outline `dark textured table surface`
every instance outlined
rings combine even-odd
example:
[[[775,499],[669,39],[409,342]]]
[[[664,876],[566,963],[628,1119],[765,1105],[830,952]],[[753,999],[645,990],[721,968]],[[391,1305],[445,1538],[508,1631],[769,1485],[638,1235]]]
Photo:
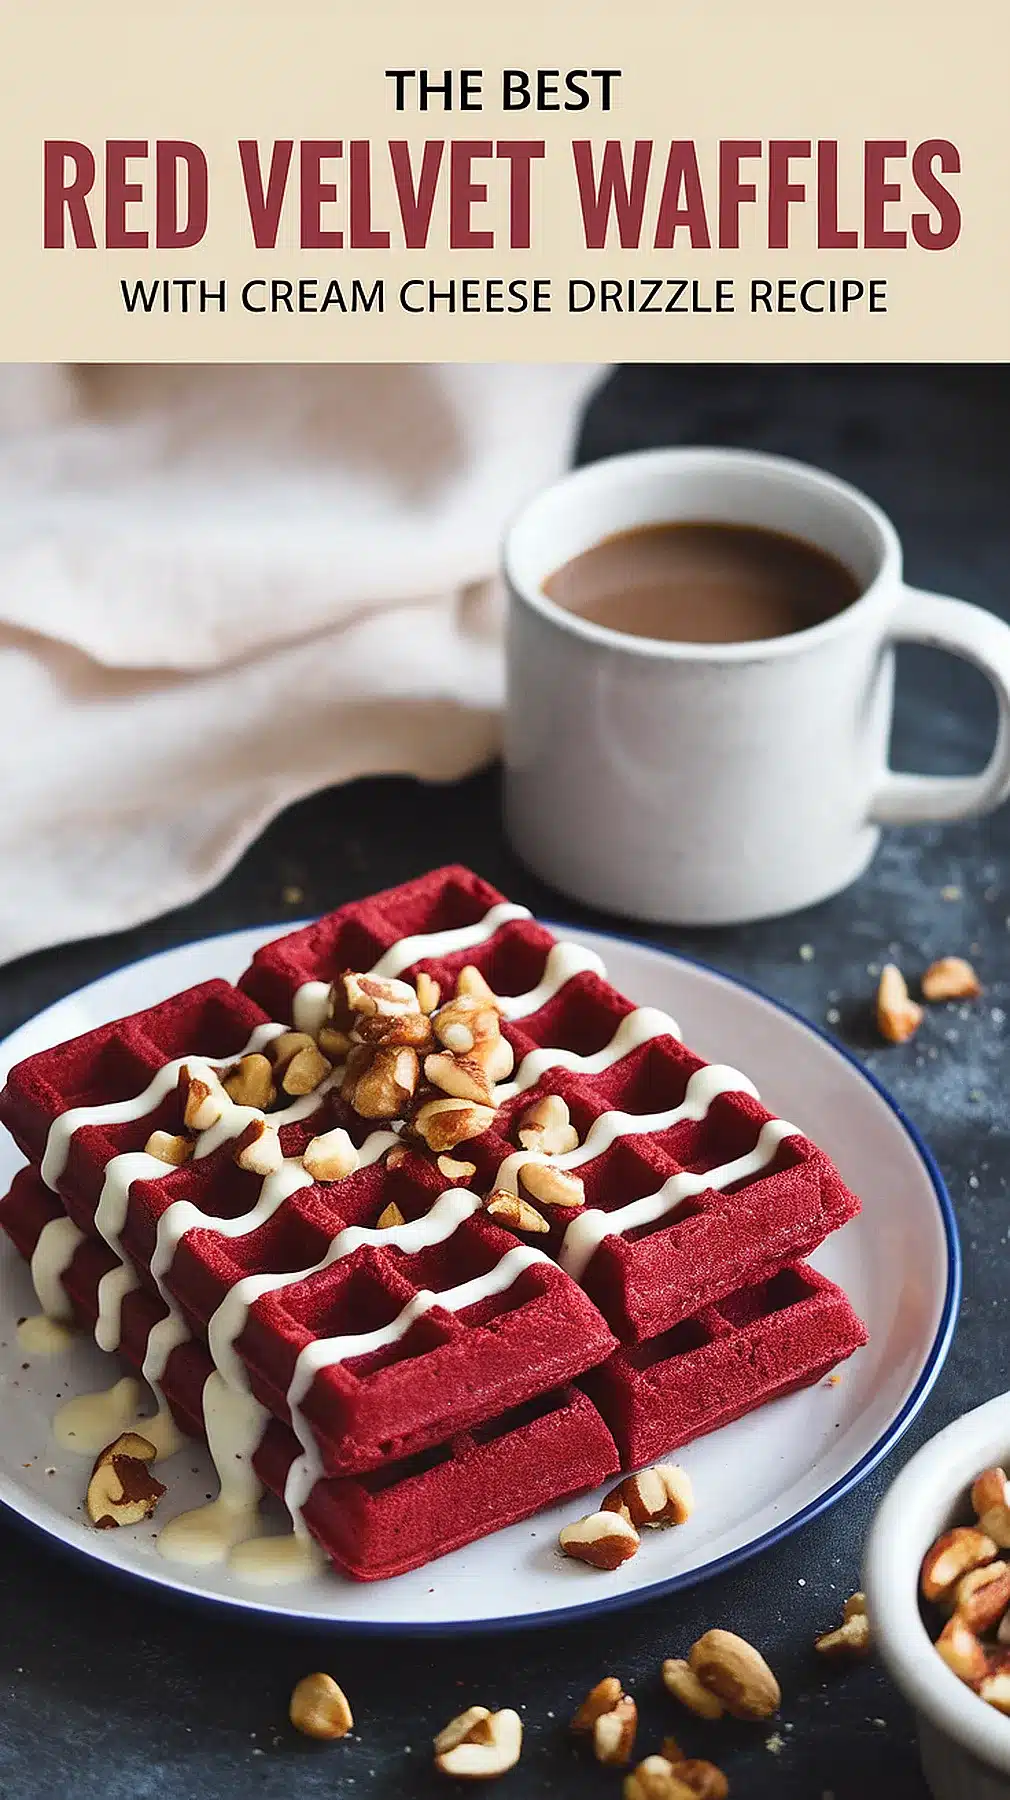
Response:
[[[737,1572],[680,1595],[575,1627],[500,1638],[400,1644],[327,1639],[191,1610],[103,1578],[0,1517],[0,1793],[4,1800],[190,1800],[436,1793],[429,1748],[433,1731],[470,1699],[523,1708],[528,1733],[523,1762],[502,1791],[526,1796],[618,1794],[619,1778],[573,1751],[565,1727],[574,1704],[601,1674],[617,1671],[640,1701],[642,1754],[673,1728],[690,1749],[723,1762],[738,1800],[842,1800],[867,1794],[914,1800],[923,1796],[909,1711],[874,1664],[829,1676],[810,1653],[813,1636],[836,1620],[841,1599],[856,1585],[861,1541],[873,1504],[902,1461],[945,1421],[1007,1386],[1010,1355],[1005,1339],[1008,1152],[1003,1009],[1009,1006],[1010,812],[986,822],[891,833],[857,887],[806,914],[737,931],[649,933],[748,978],[839,1033],[887,1083],[934,1148],[958,1208],[965,1259],[965,1303],[951,1359],[918,1421],[881,1470],[826,1516]],[[580,455],[668,441],[747,444],[807,457],[860,483],[891,511],[905,539],[911,580],[1010,612],[1010,371],[966,369],[647,369],[620,371],[588,412]],[[6,1030],[82,981],[159,947],[284,916],[283,889],[302,889],[297,912],[316,911],[459,858],[529,905],[582,923],[600,922],[544,890],[512,860],[500,834],[494,771],[442,790],[382,779],[322,794],[283,815],[214,894],[137,932],[32,957],[0,972],[0,1028]],[[704,1726],[677,1711],[658,1683],[659,1659],[719,1621],[762,1644],[781,1677],[785,1698],[777,1741],[763,1728]],[[995,710],[982,679],[949,659],[915,651],[902,657],[894,760],[918,769],[952,773],[980,766],[991,742]],[[986,981],[986,999],[968,1012],[932,1008],[917,1040],[899,1050],[878,1045],[868,1024],[874,967],[891,954],[913,974],[941,952],[970,953]],[[330,1668],[347,1687],[356,1713],[355,1735],[337,1746],[315,1746],[289,1732],[285,1711],[292,1682],[314,1667]]]

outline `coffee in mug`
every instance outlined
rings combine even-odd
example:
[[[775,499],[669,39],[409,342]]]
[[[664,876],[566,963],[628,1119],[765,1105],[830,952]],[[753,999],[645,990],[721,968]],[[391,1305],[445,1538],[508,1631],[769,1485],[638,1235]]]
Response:
[[[509,835],[520,856],[543,879],[586,904],[662,924],[731,925],[809,906],[846,887],[869,863],[882,825],[956,819],[991,810],[1010,794],[1010,629],[999,618],[965,602],[917,589],[904,582],[900,542],[892,524],[870,499],[831,475],[783,458],[747,451],[676,447],[627,454],[578,469],[532,499],[510,529],[503,558],[509,592],[505,807]],[[925,775],[888,766],[896,642],[920,641],[967,658],[988,675],[997,695],[1000,723],[988,766],[973,775]],[[710,577],[713,597],[702,607],[697,597]]]
[[[610,630],[661,641],[723,643],[765,640],[795,634],[844,611],[858,596],[861,585],[845,563],[813,544],[776,529],[716,521],[680,520],[614,533],[566,562],[546,579],[543,590],[556,605]]]

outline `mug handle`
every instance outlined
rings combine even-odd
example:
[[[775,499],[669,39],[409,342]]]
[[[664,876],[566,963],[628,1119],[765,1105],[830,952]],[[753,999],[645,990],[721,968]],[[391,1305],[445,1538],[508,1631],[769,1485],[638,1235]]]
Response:
[[[999,712],[996,742],[987,766],[978,774],[957,777],[927,776],[886,770],[871,805],[869,820],[880,825],[946,821],[991,812],[1010,794],[1010,626],[986,610],[966,602],[907,586],[887,633],[892,642],[914,642],[949,651],[976,665],[989,679],[996,693]]]

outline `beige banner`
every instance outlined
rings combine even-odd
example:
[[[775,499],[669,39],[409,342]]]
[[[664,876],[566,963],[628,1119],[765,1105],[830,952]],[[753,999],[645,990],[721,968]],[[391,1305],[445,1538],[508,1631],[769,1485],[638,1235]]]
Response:
[[[790,0],[511,0],[504,8],[376,0],[370,5],[210,0],[167,7],[142,0],[6,7],[0,30],[6,92],[0,113],[5,233],[0,356],[10,360],[324,361],[513,359],[759,361],[1004,360],[1010,339],[1005,72],[1010,63],[1010,10],[989,0],[845,0],[845,4]]]

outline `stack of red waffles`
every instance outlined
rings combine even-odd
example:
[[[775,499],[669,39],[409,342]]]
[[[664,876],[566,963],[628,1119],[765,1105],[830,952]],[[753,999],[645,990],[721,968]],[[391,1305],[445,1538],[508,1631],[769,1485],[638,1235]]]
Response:
[[[120,1349],[139,1369],[154,1326],[172,1310],[181,1323],[159,1385],[184,1430],[202,1433],[204,1384],[215,1371],[266,1409],[254,1465],[343,1570],[366,1579],[398,1573],[661,1454],[821,1375],[866,1339],[842,1292],[798,1260],[858,1210],[828,1159],[803,1136],[771,1119],[740,1076],[702,1064],[653,1013],[639,1012],[592,967],[469,871],[448,868],[334,914],[261,950],[237,989],[215,981],[20,1064],[0,1098],[0,1113],[30,1163],[0,1206],[0,1223],[27,1257],[50,1221],[68,1214],[83,1235],[60,1277],[80,1320],[95,1325],[102,1277],[126,1259],[140,1278],[121,1306]],[[269,1020],[319,1027],[330,982],[377,966],[384,975],[433,977],[445,1001],[465,965],[475,966],[500,1000],[515,1063],[489,1127],[451,1153],[477,1166],[465,1189],[449,1180],[420,1140],[386,1166],[390,1138],[351,1108],[334,1079],[277,1115],[283,1168],[263,1176],[235,1161],[263,1124],[239,1106],[197,1141],[197,1156],[183,1166],[153,1165],[142,1153],[153,1131],[182,1132],[187,1087],[166,1064],[230,1067],[254,1039],[269,1049]],[[485,1210],[480,1199],[503,1185],[523,1191],[518,1130],[528,1109],[546,1093],[564,1098],[579,1148],[550,1160],[585,1183],[581,1209],[536,1202],[548,1230],[523,1238]],[[310,1141],[341,1126],[361,1150],[362,1166],[338,1180],[311,1181],[299,1162]],[[392,1204],[403,1223],[377,1229]],[[127,1104],[155,1084],[141,1112]]]

